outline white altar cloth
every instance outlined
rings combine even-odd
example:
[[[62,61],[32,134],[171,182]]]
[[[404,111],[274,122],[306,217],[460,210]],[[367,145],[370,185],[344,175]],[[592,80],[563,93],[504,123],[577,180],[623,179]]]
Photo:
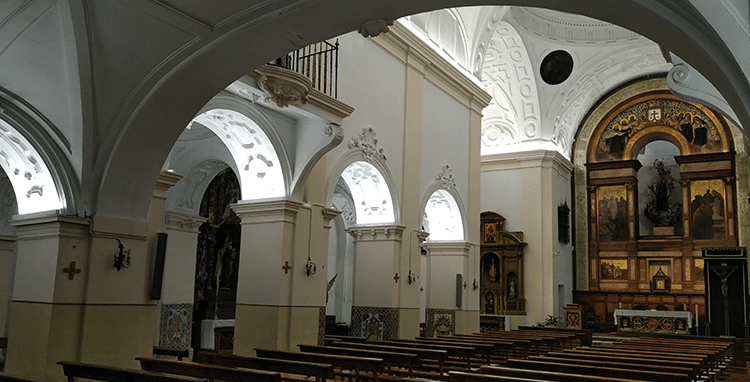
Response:
[[[201,325],[201,349],[214,349],[215,343],[214,329],[218,327],[235,327],[235,319],[220,319],[218,320],[202,320]]]
[[[621,316],[626,316],[633,317],[631,316],[648,317],[675,318],[683,318],[687,320],[688,328],[692,328],[693,326],[692,320],[693,316],[691,312],[687,311],[667,311],[645,310],[632,310],[616,309],[614,313],[614,319],[615,325],[619,325],[618,318]]]

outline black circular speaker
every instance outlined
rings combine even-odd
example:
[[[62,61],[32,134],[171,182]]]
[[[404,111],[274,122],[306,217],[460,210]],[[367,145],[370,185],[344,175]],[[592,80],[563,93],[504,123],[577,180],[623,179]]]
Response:
[[[568,52],[561,50],[557,50],[548,54],[543,60],[540,67],[540,73],[542,78],[547,84],[554,85],[562,83],[569,77],[572,72],[573,66],[573,58]]]

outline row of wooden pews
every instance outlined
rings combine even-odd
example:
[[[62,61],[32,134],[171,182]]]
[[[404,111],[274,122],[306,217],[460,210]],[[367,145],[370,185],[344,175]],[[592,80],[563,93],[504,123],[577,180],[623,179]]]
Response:
[[[326,337],[325,346],[299,345],[299,351],[285,351],[257,348],[255,358],[222,353],[202,353],[201,363],[143,357],[138,359],[143,370],[129,370],[70,362],[59,362],[70,382],[78,378],[117,382],[131,380],[150,382],[209,382],[218,381],[241,382],[324,382],[332,380],[348,380],[352,382],[415,382],[436,381],[459,382],[540,381],[585,381],[606,382],[663,381],[687,382],[720,381],[729,358],[733,356],[735,342],[731,340],[703,340],[695,337],[667,338],[637,337],[621,339],[616,344],[590,341],[584,333],[550,330],[522,329],[502,333],[465,335],[407,340],[376,341],[353,337]]]

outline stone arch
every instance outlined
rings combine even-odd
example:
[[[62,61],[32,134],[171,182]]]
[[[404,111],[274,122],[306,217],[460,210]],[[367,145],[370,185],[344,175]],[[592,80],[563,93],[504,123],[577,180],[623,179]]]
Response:
[[[242,200],[252,200],[272,198],[282,198],[289,195],[290,164],[287,152],[278,134],[278,130],[266,115],[248,102],[223,92],[211,100],[191,122],[189,128],[197,123],[211,130],[227,148],[233,157],[234,169],[238,176],[242,187]]]
[[[154,60],[153,68],[144,79],[125,92],[128,96],[114,116],[112,130],[118,139],[105,139],[108,143],[96,156],[92,177],[102,182],[95,196],[97,213],[141,219],[147,214],[151,190],[164,159],[180,132],[197,110],[229,83],[248,71],[300,46],[359,28],[364,20],[392,20],[405,15],[449,7],[477,5],[475,0],[447,0],[438,2],[392,1],[349,8],[343,16],[340,3],[335,1],[316,2],[314,13],[308,3],[291,5],[283,9],[272,7],[250,12],[239,12],[226,27],[206,31],[206,38],[197,38],[190,46],[166,53],[162,61]],[[671,3],[658,3],[645,8],[636,1],[629,1],[618,7],[592,7],[590,3],[537,1],[509,1],[504,3],[549,8],[614,22],[652,39],[693,65],[698,72],[704,73],[738,113],[741,123],[750,120],[750,90],[738,85],[746,81],[740,66],[720,37],[697,17],[694,9]],[[158,138],[144,144],[141,137],[153,133],[153,126],[161,126]],[[154,153],[146,157],[132,150],[141,143],[141,151]],[[191,84],[193,91],[185,92],[185,84]],[[136,186],[122,188],[123,182]],[[121,200],[133,201],[125,207]]]

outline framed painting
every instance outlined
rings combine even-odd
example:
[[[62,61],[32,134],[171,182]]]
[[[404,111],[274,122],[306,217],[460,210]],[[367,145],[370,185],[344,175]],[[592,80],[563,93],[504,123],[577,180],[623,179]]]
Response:
[[[489,222],[484,224],[484,230],[483,228],[484,233],[483,235],[485,244],[486,243],[493,243],[497,242],[497,222]]]
[[[628,263],[627,259],[600,259],[600,273],[602,281],[627,281],[629,278],[629,274]]]
[[[627,191],[625,185],[618,185],[616,186],[609,186],[599,187],[597,191],[597,221],[599,237],[599,241],[626,241],[628,237],[627,221],[628,223],[627,200]]]
[[[692,236],[694,240],[709,239],[723,239],[725,235],[725,189],[724,182],[720,179],[714,179],[712,180],[703,180],[691,182],[690,186],[691,202],[690,206],[691,210]]]

